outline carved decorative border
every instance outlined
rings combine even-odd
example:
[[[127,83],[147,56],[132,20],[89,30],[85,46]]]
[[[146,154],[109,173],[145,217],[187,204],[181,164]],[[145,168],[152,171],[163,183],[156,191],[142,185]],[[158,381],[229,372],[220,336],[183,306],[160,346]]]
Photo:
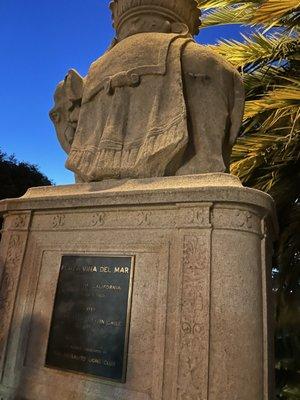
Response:
[[[7,236],[8,244],[6,252],[2,255],[3,259],[3,263],[0,267],[2,271],[0,286],[0,382],[2,381],[4,364],[5,360],[9,333],[14,309],[16,293],[18,285],[26,244],[29,226],[30,224],[30,212],[19,214],[10,214],[5,219],[5,228]]]
[[[214,207],[212,219],[213,227],[216,229],[225,229],[236,230],[254,233],[262,236],[261,223],[261,217],[252,211],[245,209],[234,209],[222,207]]]
[[[110,210],[86,212],[79,211],[77,212],[69,212],[42,214],[36,213],[32,223],[32,231],[57,230],[63,231],[78,230],[113,229],[141,229],[182,228],[195,227],[199,228],[210,227],[209,205],[203,205],[199,206],[164,208],[153,210],[142,209],[138,210],[127,209],[115,210]]]
[[[209,350],[210,282],[211,235],[210,230],[202,234],[196,233],[191,233],[184,235],[183,242],[183,267],[182,286],[181,309],[181,330],[177,400],[203,400],[207,399]]]
[[[0,377],[2,376],[4,360],[5,358],[6,348],[14,304],[14,297],[18,282],[18,277],[21,266],[24,248],[24,241],[21,234],[12,233],[9,242],[6,260],[3,271],[0,289]]]
[[[5,221],[5,230],[14,231],[25,231],[29,229],[30,219],[31,216],[31,212],[25,212],[27,213],[17,214],[13,214],[13,213],[6,216]]]

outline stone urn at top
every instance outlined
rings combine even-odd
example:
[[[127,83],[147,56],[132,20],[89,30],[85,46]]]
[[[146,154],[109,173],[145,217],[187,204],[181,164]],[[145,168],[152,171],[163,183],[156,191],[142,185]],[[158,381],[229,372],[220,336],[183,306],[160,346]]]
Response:
[[[211,50],[196,43],[193,38],[199,31],[200,11],[196,0],[116,0],[110,3],[116,36],[107,52],[92,64],[86,77],[81,77],[75,70],[71,70],[57,88],[55,94],[55,106],[50,112],[60,143],[68,155],[66,167],[74,172],[79,182],[92,182],[115,178],[142,178],[197,174],[212,172],[227,172],[232,148],[239,133],[244,107],[244,91],[241,77],[235,69]]]

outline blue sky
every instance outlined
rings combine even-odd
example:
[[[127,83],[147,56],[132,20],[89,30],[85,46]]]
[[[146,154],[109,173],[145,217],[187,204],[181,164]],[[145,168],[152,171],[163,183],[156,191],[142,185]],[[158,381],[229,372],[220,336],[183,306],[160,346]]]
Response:
[[[0,0],[0,52],[1,56],[0,71],[1,80],[0,91],[1,106],[0,111],[0,149],[9,154],[14,154],[19,161],[26,161],[38,165],[41,171],[57,184],[74,183],[73,174],[64,168],[66,156],[59,146],[53,126],[47,114],[53,104],[53,93],[58,82],[63,79],[69,68],[75,68],[83,75],[87,73],[90,64],[103,53],[108,46],[114,34],[111,25],[111,19],[108,6],[110,0]],[[237,26],[227,26],[201,30],[197,40],[203,44],[213,43],[222,38],[239,38],[241,28]]]

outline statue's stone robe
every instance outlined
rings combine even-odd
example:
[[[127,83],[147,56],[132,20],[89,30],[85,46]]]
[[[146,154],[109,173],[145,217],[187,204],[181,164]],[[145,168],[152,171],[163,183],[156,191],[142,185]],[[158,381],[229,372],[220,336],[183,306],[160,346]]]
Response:
[[[222,62],[210,52],[202,57],[202,46],[197,45],[191,38],[176,34],[154,33],[141,33],[126,38],[93,63],[84,84],[84,89],[78,124],[66,166],[85,181],[97,181],[109,178],[139,178],[190,173],[225,171],[227,166],[222,157],[225,140],[234,142],[237,136],[242,113],[243,103],[242,98],[240,109],[232,119],[232,112],[237,102],[234,80],[242,86],[235,70]],[[209,160],[215,150],[218,160]],[[192,66],[198,63],[200,67],[194,71]],[[187,48],[187,58],[182,56]],[[211,142],[216,149],[210,148]],[[200,170],[194,168],[194,163]],[[231,124],[234,117],[236,122]],[[185,171],[185,162],[188,167]]]
[[[78,125],[67,163],[67,167],[88,181],[95,181],[107,178],[148,177],[165,175],[169,167],[172,174],[173,164],[179,154],[185,148],[188,141],[187,119],[181,70],[181,49],[190,39],[171,34],[150,33],[133,35],[111,49],[92,65],[86,80]]]

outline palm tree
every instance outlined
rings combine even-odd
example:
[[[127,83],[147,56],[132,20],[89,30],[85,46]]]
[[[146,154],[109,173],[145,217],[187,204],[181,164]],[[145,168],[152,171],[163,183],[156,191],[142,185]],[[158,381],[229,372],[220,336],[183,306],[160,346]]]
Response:
[[[277,307],[276,313],[277,321],[276,343],[278,399],[295,400],[300,398],[300,239],[300,77],[300,48],[299,44],[300,0],[198,0],[203,13],[202,27],[229,24],[249,25],[252,35],[244,36],[242,40],[223,40],[211,48],[226,58],[239,69],[244,78],[246,93],[246,107],[241,136],[233,150],[231,172],[239,177],[245,185],[265,191],[272,195],[276,202],[280,227],[280,237],[277,245],[273,268],[274,290]]]

